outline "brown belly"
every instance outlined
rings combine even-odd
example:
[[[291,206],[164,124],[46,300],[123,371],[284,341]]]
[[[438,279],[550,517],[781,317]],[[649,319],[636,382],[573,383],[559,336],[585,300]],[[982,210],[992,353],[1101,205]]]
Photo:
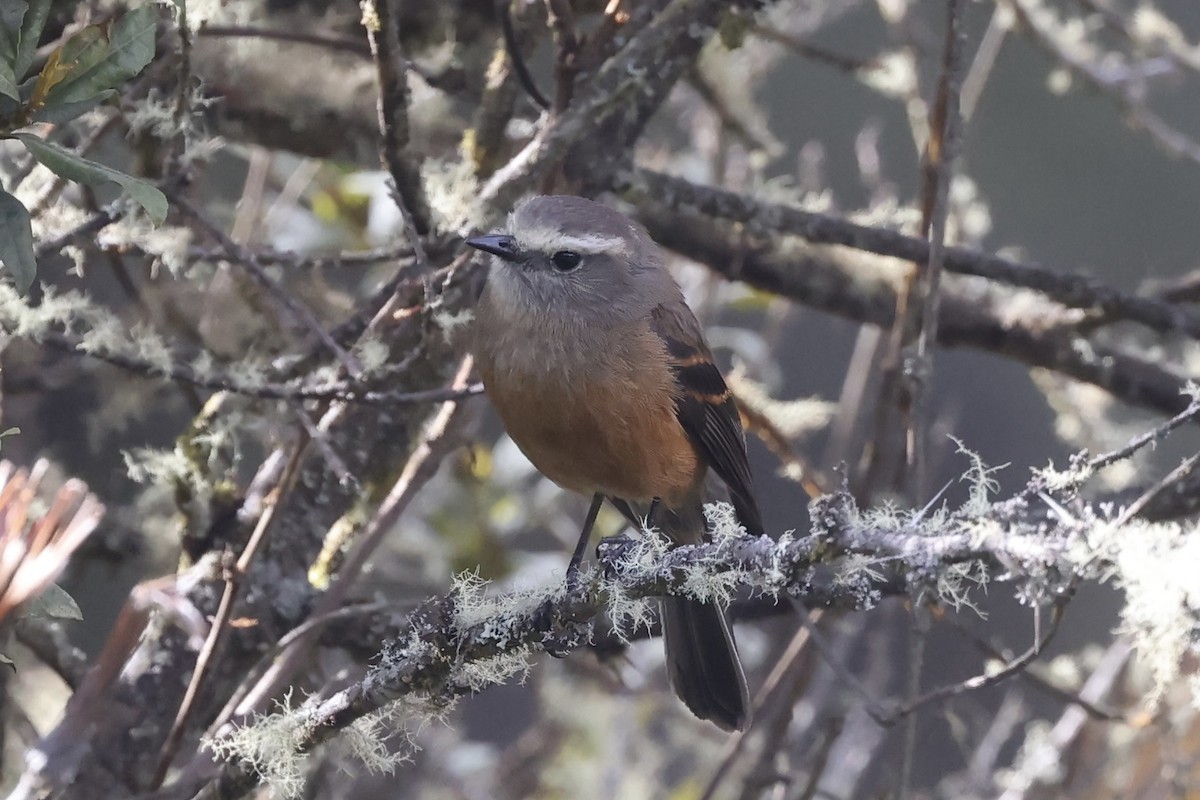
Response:
[[[485,387],[511,438],[542,473],[564,488],[586,494],[600,493],[637,502],[648,502],[657,496],[669,507],[680,507],[703,479],[703,468],[695,449],[677,419],[669,385],[648,385],[642,377],[609,375],[601,382],[577,378],[573,382],[555,374],[497,375],[481,363]]]

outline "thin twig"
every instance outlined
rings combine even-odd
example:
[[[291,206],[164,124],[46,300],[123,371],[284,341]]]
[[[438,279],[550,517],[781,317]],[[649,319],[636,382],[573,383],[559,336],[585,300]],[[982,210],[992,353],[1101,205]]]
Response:
[[[753,24],[750,28],[751,33],[763,39],[783,46],[801,56],[832,67],[838,71],[851,74],[868,72],[878,67],[878,59],[873,58],[865,59],[841,54],[822,46],[805,41],[789,33],[762,24]]]
[[[844,717],[837,715],[820,726],[820,739],[817,745],[816,752],[812,759],[808,780],[796,800],[812,800],[816,795],[821,780],[824,775],[835,745],[843,732],[844,724]]]
[[[908,478],[913,498],[925,497],[929,492],[928,432],[932,421],[931,394],[934,371],[934,352],[937,336],[949,206],[948,195],[961,135],[960,94],[964,62],[961,0],[952,0],[948,3],[942,71],[925,154],[925,197],[929,199],[923,214],[930,247],[928,260],[918,263],[915,298],[919,303],[915,361],[904,371],[909,380],[902,382],[907,390],[911,413],[907,434],[907,456]]]
[[[1123,447],[1095,457],[1088,462],[1089,469],[1098,470],[1127,459],[1141,449],[1147,446],[1155,445],[1175,429],[1200,416],[1200,393],[1198,393],[1186,409],[1170,419],[1150,430],[1134,437]]]
[[[959,683],[942,686],[909,700],[888,714],[886,718],[887,722],[894,723],[909,716],[922,707],[958,696],[962,694],[995,685],[1019,674],[1043,652],[1058,632],[1067,600],[1061,599],[1054,604],[1050,627],[1044,636],[1038,639],[1023,653],[998,669],[977,675]]]
[[[242,701],[248,691],[257,685],[262,676],[275,662],[292,648],[314,633],[331,623],[394,607],[394,603],[382,602],[366,603],[345,606],[325,613],[315,614],[286,633],[265,652],[253,668],[249,670],[238,687],[227,701],[223,710],[217,716],[218,723],[229,717]],[[215,722],[208,735],[213,734],[218,727]]]
[[[171,161],[177,165],[187,146],[188,117],[191,113],[192,53],[192,33],[188,18],[188,2],[182,2],[175,5],[178,10],[177,29],[180,38],[175,105],[172,116],[175,133],[171,142]],[[174,166],[170,171],[175,171]]]
[[[521,86],[537,106],[546,112],[551,109],[551,103],[538,87],[535,80],[530,72],[521,52],[520,45],[512,18],[510,0],[497,0],[497,11],[508,56]]]
[[[1089,702],[1095,703],[1104,699],[1116,684],[1133,652],[1133,648],[1124,640],[1118,640],[1109,646],[1099,664],[1085,683],[1079,695]],[[1040,762],[1048,764],[1065,764],[1063,755],[1079,736],[1088,718],[1087,713],[1080,706],[1071,706],[1065,709],[1045,739],[1041,747],[1049,752],[1040,753]],[[999,800],[1024,800],[1034,787],[1023,780],[1017,785],[1012,785],[999,796]],[[1053,791],[1047,796],[1054,796]]]
[[[575,59],[579,45],[575,30],[574,14],[572,10],[570,0],[545,0],[548,23],[552,31],[556,54],[555,59],[556,89],[551,113],[561,113],[569,105],[573,92],[578,66]]]
[[[346,251],[324,255],[301,254],[293,252],[258,249],[254,252],[260,263],[265,266],[272,266],[276,265],[298,270],[337,269],[355,267],[372,267],[384,263],[409,259],[412,255],[412,247],[403,243],[393,243],[373,250],[355,251]],[[193,247],[187,252],[190,261],[214,261],[228,258],[227,253],[221,250]]]
[[[810,628],[801,624],[796,630],[788,644],[775,662],[753,700],[754,716],[758,716],[788,674],[793,671],[805,651],[810,640]],[[711,776],[699,800],[712,800],[720,786],[740,757],[745,747],[749,731],[739,731],[732,734],[724,747],[720,763]],[[821,612],[814,612],[814,617],[819,618]]]
[[[1185,459],[1160,480],[1148,488],[1133,502],[1126,507],[1113,523],[1114,527],[1120,527],[1141,514],[1150,503],[1164,491],[1182,481],[1192,473],[1200,462],[1200,452]]]
[[[290,490],[298,475],[309,441],[306,433],[302,433],[294,447],[275,491],[271,493],[252,533],[237,560],[226,569],[225,587],[207,637],[199,654],[189,683],[167,736],[161,748],[158,764],[148,789],[154,790],[160,787],[175,756],[193,710],[209,665],[214,660],[226,634],[243,577],[247,574],[275,519],[282,500]]]
[[[449,427],[461,408],[458,403],[450,401],[444,404],[430,423],[421,441],[413,451],[395,484],[366,527],[359,535],[354,547],[340,566],[335,581],[320,597],[312,613],[317,616],[332,613],[346,601],[351,587],[355,585],[367,561],[419,490],[434,473],[454,439],[448,436]],[[304,654],[303,641],[284,650],[253,686],[234,695],[212,726],[214,733],[230,719],[241,717],[260,707],[264,699],[274,692],[295,668]],[[465,358],[452,385],[458,387],[465,386],[472,367],[471,358]]]
[[[867,413],[865,399],[872,379],[878,370],[881,353],[881,333],[879,327],[863,325],[858,331],[853,352],[846,369],[837,403],[837,411],[829,425],[827,442],[821,463],[826,470],[851,460],[850,447],[853,438],[862,435],[862,417]]]
[[[373,0],[370,5],[374,8],[377,24],[368,25],[367,29],[372,55],[376,65],[379,85],[378,122],[382,138],[381,147],[382,160],[392,178],[396,190],[411,214],[416,236],[424,236],[433,231],[432,214],[425,193],[419,169],[408,150],[409,144],[407,65],[401,42],[399,26],[402,16],[399,0]]]
[[[1050,680],[1040,675],[1034,667],[1021,672],[1021,677],[1037,688],[1064,702],[1077,705],[1095,719],[1108,722],[1130,722],[1127,715],[1114,709],[1104,707],[1083,697],[1079,694],[1062,688]],[[1016,655],[1006,650],[1002,650],[960,623],[951,618],[950,623],[972,642],[982,653],[999,662],[1010,663],[1016,659]]]
[[[247,275],[316,337],[338,360],[352,376],[361,372],[361,365],[356,356],[346,350],[331,336],[309,308],[270,277],[254,251],[239,244],[208,219],[206,215],[180,194],[171,192],[174,205],[191,218],[221,246],[233,263],[244,269]]]
[[[96,233],[113,223],[120,217],[121,211],[125,206],[124,201],[115,201],[77,225],[51,238],[42,240],[35,248],[35,256],[39,259],[57,253],[77,240],[86,237],[91,237]]]
[[[1182,37],[1156,35],[1139,26],[1141,30],[1136,35],[1130,25],[1131,20],[1136,19],[1136,15],[1113,9],[1106,0],[1074,0],[1085,10],[1099,15],[1107,29],[1115,32],[1138,52],[1150,51],[1154,58],[1167,58],[1177,67],[1200,75],[1200,54],[1195,47],[1189,47]]]
[[[1012,23],[1012,16],[1010,10],[998,4],[994,9],[987,28],[982,37],[974,58],[962,81],[960,109],[963,120],[967,122],[971,119],[984,87],[992,72]]]
[[[494,213],[507,208],[534,182],[544,177],[575,146],[596,130],[602,130],[615,120],[626,120],[638,132],[711,35],[720,16],[729,12],[731,6],[748,5],[742,0],[732,4],[726,0],[671,0],[638,33],[588,77],[565,111],[549,118],[531,141],[502,168],[496,171],[478,193],[480,204]],[[608,159],[598,157],[587,164],[575,165],[589,171],[616,167]],[[603,143],[616,147],[616,139]]]
[[[1072,38],[1076,36],[1072,25],[1070,34],[1065,34],[1043,23],[1047,17],[1037,13],[1038,5],[1029,5],[1029,0],[1006,0],[1006,4],[1014,11],[1024,30],[1030,32],[1032,41],[1090,86],[1115,100],[1132,125],[1142,129],[1154,143],[1171,155],[1200,164],[1200,142],[1186,134],[1146,107],[1140,85],[1144,79],[1132,81],[1128,69],[1115,74],[1103,65],[1110,63],[1106,53],[1099,53],[1093,62],[1086,46]]]
[[[214,38],[223,37],[249,37],[311,45],[337,51],[346,52],[369,58],[371,54],[370,44],[361,38],[332,33],[270,28],[251,25],[214,25],[205,23],[196,30],[197,36]]]
[[[409,405],[462,399],[482,393],[481,384],[473,384],[460,389],[440,388],[410,392],[371,389],[361,381],[336,381],[321,385],[306,385],[302,383],[244,383],[228,374],[200,374],[181,360],[168,364],[148,361],[127,354],[86,348],[82,340],[61,334],[46,333],[40,337],[44,343],[74,355],[91,358],[148,378],[163,378],[214,391],[221,391],[261,400],[322,401],[341,401],[371,405]]]
[[[873,696],[867,686],[843,663],[838,660],[831,644],[817,624],[822,616],[815,612],[810,614],[798,598],[789,598],[793,609],[797,615],[803,627],[807,629],[814,645],[814,649],[829,668],[835,680],[843,684],[862,701],[864,710],[871,718],[882,724],[885,714],[882,704]]]
[[[916,697],[920,691],[928,644],[930,621],[930,610],[918,602],[913,608],[913,616],[909,631],[906,696],[910,698]],[[917,715],[898,715],[899,720],[904,718],[905,722],[900,755],[900,767],[894,797],[900,800],[908,796],[911,790],[912,771],[916,756],[917,742]]]

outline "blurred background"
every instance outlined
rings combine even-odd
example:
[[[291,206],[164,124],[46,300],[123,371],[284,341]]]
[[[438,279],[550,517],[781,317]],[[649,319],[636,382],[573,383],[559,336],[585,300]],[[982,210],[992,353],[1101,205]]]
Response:
[[[46,487],[77,477],[107,508],[102,522],[59,579],[84,619],[39,621],[59,645],[37,645],[39,633],[7,631],[4,780],[15,786],[26,747],[56,726],[84,663],[97,663],[133,588],[245,540],[220,533],[231,518],[244,519],[271,457],[321,426],[329,401],[254,395],[265,384],[344,380],[306,327],[238,263],[250,261],[329,329],[374,317],[381,297],[429,291],[461,257],[460,234],[503,224],[504,203],[489,207],[488,183],[546,121],[513,63],[514,46],[540,90],[552,95],[558,76],[552,2],[385,3],[409,68],[406,159],[417,169],[434,228],[417,257],[379,154],[377,68],[357,4],[298,0],[230,0],[159,9],[155,59],[112,100],[72,122],[39,131],[95,160],[165,185],[173,211],[162,228],[126,214],[40,257],[31,308],[76,291],[92,308],[48,336],[20,329],[23,311],[4,309],[3,394],[3,458],[21,467],[46,459]],[[584,649],[560,660],[534,655],[523,678],[463,698],[443,720],[421,724],[415,711],[391,746],[412,756],[394,775],[374,775],[333,745],[309,760],[305,797],[519,798],[1190,797],[1197,791],[1195,722],[1186,686],[1170,687],[1165,705],[1143,703],[1148,678],[1119,635],[1122,592],[1099,581],[1080,586],[1050,647],[1029,670],[995,686],[957,694],[883,726],[871,712],[997,668],[981,641],[1012,658],[1041,636],[1034,610],[994,573],[960,609],[893,596],[866,612],[827,611],[808,629],[789,611],[752,610],[736,632],[754,692],[771,690],[749,735],[732,738],[691,718],[667,689],[658,639]],[[1171,302],[1191,314],[1200,181],[1200,6],[1186,0],[974,0],[958,3],[963,47],[961,137],[949,189],[948,242]],[[934,349],[926,475],[918,490],[887,477],[884,352],[888,328],[831,302],[802,302],[720,275],[729,268],[675,253],[669,261],[739,398],[770,423],[750,426],[751,467],[770,533],[807,533],[810,495],[849,486],[861,506],[961,505],[969,496],[967,448],[992,468],[997,499],[1021,491],[1036,469],[1117,448],[1170,415],[984,342]],[[781,0],[752,13],[727,13],[628,150],[634,164],[701,184],[920,238],[923,153],[946,44],[947,0]],[[587,505],[539,476],[504,433],[482,397],[461,402],[454,443],[374,550],[350,597],[401,612],[449,589],[453,574],[477,570],[496,593],[559,579]],[[336,513],[311,521],[312,542],[277,582],[255,577],[232,651],[261,652],[305,616],[351,546],[330,534],[334,521],[354,530],[389,490],[434,406],[378,404],[355,413],[412,415],[406,437],[335,435],[305,469],[355,474]],[[118,188],[63,185],[10,142],[0,142],[0,181],[32,211],[35,245],[55,240],[119,199]],[[377,330],[347,346],[384,390],[446,385],[460,350],[453,336],[411,363]],[[1194,340],[1117,321],[1087,329],[1088,342],[1126,354],[1180,382],[1198,371]],[[1198,446],[1189,426],[1089,481],[1090,497],[1135,498]],[[344,638],[313,650],[290,684],[326,695],[361,675],[373,628],[348,628]],[[663,3],[568,1],[580,43],[620,18],[632,37]],[[667,232],[691,224],[628,191],[595,192],[565,169],[525,190],[586,191]],[[40,45],[43,58],[81,29],[121,17],[128,4],[98,0],[54,7]],[[1047,305],[1046,327],[1089,322],[1007,286],[1003,304],[1017,329]],[[228,693],[215,687],[197,708],[173,768],[182,769]],[[287,626],[256,615],[273,587],[301,598]],[[110,323],[124,332],[125,344],[81,346]],[[360,452],[388,453],[377,474],[356,471]],[[142,762],[122,769],[131,787],[149,792]],[[946,283],[967,298],[980,279],[954,275]],[[47,663],[49,651],[74,654],[75,672]],[[157,753],[162,725],[147,718],[147,749]],[[162,378],[163,359],[187,366],[185,379]],[[220,590],[195,604],[211,620]],[[605,512],[602,533],[619,533],[620,518]]]

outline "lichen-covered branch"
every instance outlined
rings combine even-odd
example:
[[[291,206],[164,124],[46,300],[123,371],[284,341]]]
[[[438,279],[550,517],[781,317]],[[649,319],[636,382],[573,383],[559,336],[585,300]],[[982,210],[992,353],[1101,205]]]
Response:
[[[850,220],[782,204],[761,201],[749,195],[710,186],[701,186],[651,170],[639,169],[618,175],[616,188],[638,202],[643,198],[674,209],[689,209],[720,220],[743,224],[753,233],[794,235],[816,245],[840,245],[864,252],[920,263],[928,261],[931,246],[927,240],[884,228],[859,224]],[[1031,289],[1066,307],[1103,312],[1109,318],[1133,321],[1163,333],[1181,332],[1200,339],[1200,315],[1174,304],[1125,292],[1084,274],[1032,263],[1027,263],[951,245],[943,252],[944,268],[948,273],[986,278],[1000,285]]]
[[[1038,604],[1067,601],[1078,582],[1116,579],[1130,595],[1149,589],[1124,569],[1147,552],[1143,543],[1153,541],[1152,558],[1160,566],[1181,559],[1200,565],[1200,550],[1181,527],[1137,524],[1112,511],[1045,495],[990,502],[991,473],[973,460],[970,497],[960,508],[862,510],[846,491],[820,498],[811,505],[812,528],[806,536],[746,537],[726,505],[708,507],[715,538],[709,543],[671,548],[669,541],[652,531],[637,539],[610,539],[600,544],[596,569],[573,589],[563,584],[488,596],[481,581],[464,575],[450,594],[423,603],[361,681],[338,693],[250,723],[210,745],[226,759],[223,769],[197,797],[242,797],[262,779],[273,780],[295,760],[348,727],[401,703],[398,714],[430,715],[449,708],[455,700],[528,670],[528,656],[542,650],[560,656],[587,644],[595,618],[607,613],[625,633],[649,621],[653,599],[675,594],[725,604],[736,594],[750,593],[860,611],[872,608],[886,591],[903,587],[914,597],[957,605],[969,603],[972,586],[1001,581],[1028,602]],[[1132,615],[1126,622],[1136,641],[1161,643],[1175,626],[1187,630],[1196,614],[1181,603],[1171,619]],[[1182,596],[1194,592],[1182,564],[1157,578]],[[1166,685],[1180,665],[1155,659],[1159,687]],[[951,692],[934,692],[920,704],[996,682],[976,679]],[[889,717],[893,720],[917,708],[900,704]],[[1058,484],[1072,494],[1074,484],[1066,479]],[[1187,649],[1186,635],[1179,634],[1178,647]],[[1036,653],[1016,662],[1023,667]],[[276,787],[297,792],[298,785]],[[1041,512],[1052,508],[1053,520]]]
[[[925,241],[775,205],[761,218],[738,210],[757,206],[752,198],[671,179],[661,192],[648,193],[638,181],[647,174],[639,170],[638,177],[620,179],[628,197],[636,204],[638,217],[659,244],[711,267],[728,278],[855,321],[888,328],[894,319],[898,287],[902,274],[892,258],[925,258],[929,254]],[[942,287],[937,340],[941,346],[978,348],[1096,385],[1128,403],[1175,415],[1189,404],[1182,392],[1188,380],[1171,364],[1141,356],[1132,351],[1093,340],[1076,330],[1060,304],[1025,294],[1016,297],[1001,286],[991,286],[948,274]],[[782,223],[773,213],[800,215],[819,230],[807,230]],[[886,249],[857,238],[860,234],[908,243],[901,247]],[[961,249],[947,248],[945,266],[948,273],[955,272]],[[749,236],[741,224],[754,231],[796,232],[797,236]],[[1162,310],[1175,321],[1189,317],[1182,309]],[[734,205],[714,208],[708,202],[720,199]],[[1048,271],[1041,274],[1049,284],[1058,280]],[[695,197],[682,193],[698,189]],[[975,254],[987,262],[994,257]],[[878,248],[887,255],[871,255]]]
[[[575,94],[568,109],[553,116],[526,147],[489,179],[480,192],[485,205],[502,210],[511,207],[528,185],[560,162],[573,148],[588,147],[587,172],[604,187],[619,163],[632,155],[624,147],[616,158],[604,157],[616,143],[629,140],[613,134],[615,125],[634,137],[712,35],[720,15],[757,4],[746,1],[733,4],[713,0],[673,0],[597,70]]]

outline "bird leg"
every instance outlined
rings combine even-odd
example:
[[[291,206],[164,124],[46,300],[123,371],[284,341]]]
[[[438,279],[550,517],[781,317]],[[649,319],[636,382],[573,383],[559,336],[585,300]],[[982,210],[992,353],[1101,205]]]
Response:
[[[648,529],[653,527],[653,518],[655,513],[661,502],[661,498],[657,497],[654,497],[644,519],[643,525],[643,529]]]
[[[583,525],[578,542],[573,553],[567,569],[567,583],[569,589],[573,589],[577,583],[580,566],[601,506],[605,497],[601,493],[596,493],[593,498]]]
[[[590,640],[592,629],[592,621],[563,623],[558,619],[552,619],[548,621],[548,630],[543,634],[542,645],[547,653],[556,658],[563,658],[574,649]],[[592,500],[581,531],[579,539],[568,566],[566,576],[566,588],[568,595],[573,595],[580,587],[580,566],[601,506],[604,500],[604,495],[597,493]],[[541,608],[548,608],[548,600]]]

